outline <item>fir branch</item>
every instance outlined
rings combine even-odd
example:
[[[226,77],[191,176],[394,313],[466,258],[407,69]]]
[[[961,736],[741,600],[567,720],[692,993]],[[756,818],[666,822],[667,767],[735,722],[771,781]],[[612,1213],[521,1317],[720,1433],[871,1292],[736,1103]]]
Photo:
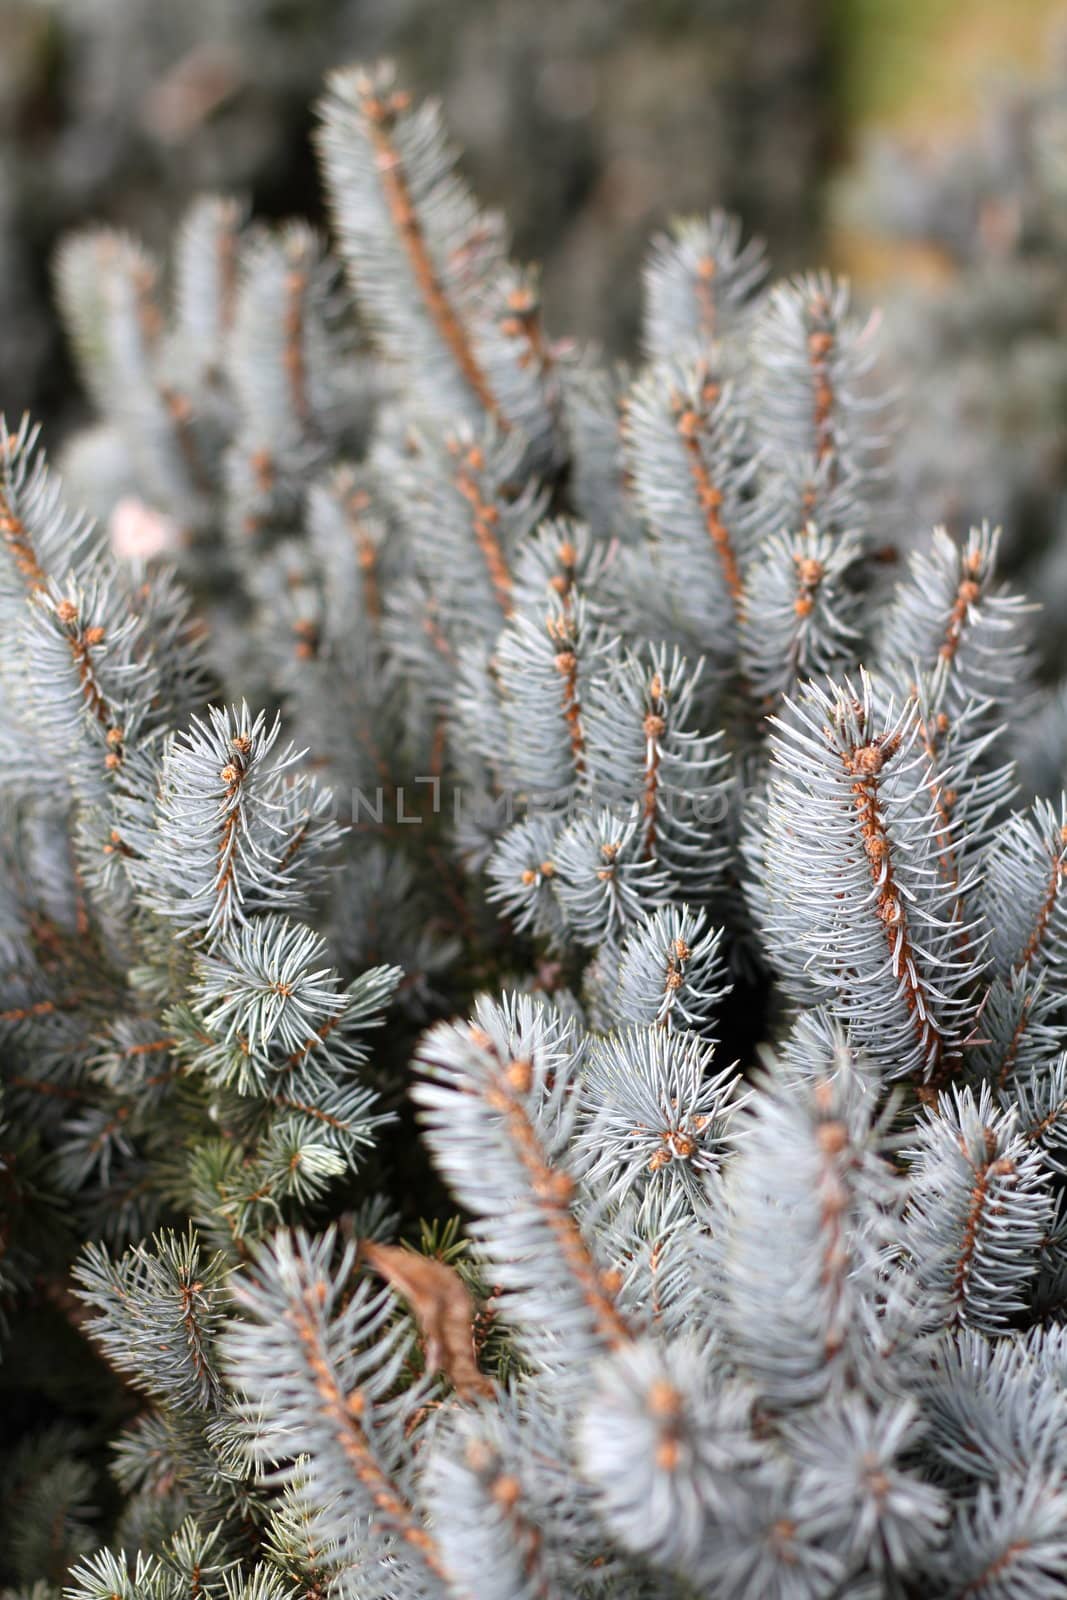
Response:
[[[435,1541],[398,1483],[390,1457],[399,1444],[398,1424],[414,1416],[420,1401],[419,1389],[407,1391],[398,1410],[387,1398],[404,1355],[395,1333],[388,1330],[389,1299],[369,1294],[365,1283],[346,1293],[355,1253],[351,1247],[332,1263],[334,1240],[330,1233],[315,1243],[282,1233],[257,1258],[256,1272],[240,1283],[237,1293],[251,1320],[231,1326],[224,1347],[228,1369],[247,1396],[246,1408],[253,1450],[304,1503],[311,1494],[322,1511],[323,1532],[337,1541],[337,1558],[347,1559],[349,1544],[362,1528],[379,1552],[392,1545],[399,1563],[425,1575],[434,1594],[444,1569]],[[278,1376],[267,1406],[250,1379],[268,1364]]]
[[[447,231],[453,262],[461,262],[464,247],[478,253],[481,222],[468,196],[450,175],[451,158],[444,147],[433,107],[413,112],[410,94],[395,87],[390,69],[358,70],[334,74],[323,110],[322,157],[330,185],[335,221],[356,285],[392,346],[413,322],[412,310],[401,306],[380,273],[396,259],[415,292],[419,306],[470,396],[500,426],[506,426],[479,360],[456,295],[460,266],[446,278],[441,266],[442,232]],[[380,206],[398,247],[387,245],[368,209],[373,204]],[[437,236],[430,237],[426,215],[434,216]]]
[[[673,224],[669,235],[654,237],[643,273],[645,299],[643,345],[651,361],[692,349],[699,353],[742,329],[751,312],[752,299],[767,271],[763,242],[755,239],[742,244],[741,223],[721,211],[713,211],[708,218],[683,219]]]
[[[1037,1271],[1037,1251],[1051,1219],[1052,1198],[1040,1156],[1018,1129],[1014,1113],[995,1111],[985,1086],[977,1099],[966,1088],[943,1098],[940,1113],[920,1123],[908,1227],[915,1268],[932,1305],[948,1325],[958,1321],[990,1332],[1007,1327],[1010,1318],[1023,1307],[1026,1284]]]
[[[937,863],[940,821],[929,766],[919,740],[919,712],[914,700],[897,709],[864,673],[859,690],[810,688],[775,722],[767,849],[763,864],[766,932],[786,969],[833,1001],[864,1042],[897,1073],[939,1074],[958,1056],[974,1018],[974,986],[982,961],[980,930],[956,911],[961,886],[944,880]],[[831,920],[810,896],[805,882],[815,880],[819,892],[837,895],[837,908]]]
[[[569,1110],[569,1082],[575,1071],[574,1038],[542,1008],[520,998],[497,1007],[483,1001],[471,1026],[442,1025],[428,1033],[417,1058],[428,1078],[412,1091],[422,1112],[428,1146],[459,1199],[474,1213],[474,1233],[504,1291],[504,1308],[533,1357],[559,1374],[561,1354],[574,1359],[589,1349],[614,1348],[630,1333],[571,1206],[576,1196],[574,1179],[559,1162]],[[540,1319],[548,1285],[554,1295],[553,1332],[547,1340]]]

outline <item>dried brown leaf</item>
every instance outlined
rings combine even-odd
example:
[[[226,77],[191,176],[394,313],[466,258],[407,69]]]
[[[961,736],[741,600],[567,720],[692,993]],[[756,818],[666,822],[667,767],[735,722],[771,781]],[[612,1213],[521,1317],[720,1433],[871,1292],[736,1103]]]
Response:
[[[461,1398],[491,1395],[493,1386],[477,1366],[474,1349],[475,1302],[456,1270],[446,1263],[397,1246],[361,1241],[359,1257],[377,1271],[409,1305],[423,1339],[427,1370],[443,1372]]]

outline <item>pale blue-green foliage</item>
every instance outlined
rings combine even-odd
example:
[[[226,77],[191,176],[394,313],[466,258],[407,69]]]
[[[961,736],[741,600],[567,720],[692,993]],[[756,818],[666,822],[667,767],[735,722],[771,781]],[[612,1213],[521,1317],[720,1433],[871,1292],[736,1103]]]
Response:
[[[202,1547],[206,1571],[211,1569],[209,1553],[218,1537],[217,1559],[225,1554],[228,1518],[251,1514],[257,1497],[244,1466],[234,1455],[236,1420],[219,1364],[218,1340],[230,1307],[229,1266],[222,1254],[208,1250],[190,1227],[182,1236],[168,1230],[116,1257],[102,1246],[90,1246],[75,1269],[75,1292],[88,1309],[84,1329],[135,1390],[151,1403],[125,1430],[117,1445],[115,1476],[131,1498],[127,1510],[129,1522],[148,1535],[166,1572],[188,1555],[191,1570]],[[200,1542],[197,1529],[181,1525],[193,1513],[213,1535]]]
[[[342,965],[357,972],[379,962],[378,972],[390,969],[404,972],[399,985],[407,1004],[420,1016],[440,1006],[449,971],[460,953],[460,940],[454,931],[447,929],[439,910],[430,900],[425,883],[414,862],[376,840],[349,865],[337,885],[332,944]]]
[[[177,1600],[192,1589],[211,1600],[221,1600],[231,1592],[233,1562],[219,1546],[218,1529],[204,1531],[194,1519],[187,1518],[164,1543],[158,1555],[147,1557],[140,1552],[132,1558],[99,1550],[78,1563],[70,1573],[70,1582],[65,1593],[79,1600],[109,1600],[116,1595],[123,1600]],[[282,1588],[279,1574],[275,1574],[278,1590]]]
[[[563,809],[576,793],[586,772],[584,709],[592,679],[605,672],[617,653],[617,642],[606,634],[581,597],[553,597],[517,612],[500,636],[495,653],[495,664],[508,725],[508,762],[515,788],[544,796],[544,803]]]
[[[1016,1110],[998,1111],[986,1086],[977,1098],[966,1087],[945,1098],[935,1116],[928,1116],[918,1124],[908,1231],[923,1244],[911,1244],[925,1303],[941,1323],[951,1326],[957,1321],[990,1332],[1003,1331],[1025,1307],[1028,1286],[1037,1271],[1038,1255],[1053,1218],[1054,1202],[1049,1170],[1030,1131],[1020,1127]]]
[[[557,838],[553,858],[557,869],[553,881],[566,923],[578,942],[594,946],[620,938],[623,932],[666,898],[672,885],[666,872],[643,847],[641,811],[635,801],[626,814],[601,807],[598,811],[579,814]]]
[[[58,297],[79,361],[82,377],[99,411],[107,417],[119,450],[150,502],[180,517],[181,527],[199,530],[208,520],[210,487],[204,463],[218,432],[211,414],[194,418],[168,378],[165,328],[157,301],[160,267],[153,257],[130,237],[95,230],[68,241],[62,248],[56,266]]]
[[[508,582],[505,626],[500,631],[498,614],[476,606],[453,624],[454,653],[446,656],[434,635],[434,659],[424,674],[429,692],[443,693],[443,712],[449,718],[458,766],[490,815],[499,807],[506,823],[532,798],[540,809],[564,807],[577,791],[586,769],[583,693],[618,654],[618,640],[603,625],[610,591],[614,552],[606,542],[593,537],[588,526],[570,519],[545,518],[518,547],[504,569]],[[500,580],[501,570],[495,560],[491,570]],[[432,624],[440,632],[436,608]],[[409,643],[406,655],[415,664]]]
[[[401,369],[421,410],[449,419],[458,414],[478,423],[485,414],[523,434],[535,470],[554,458],[557,387],[553,360],[540,335],[536,286],[508,263],[503,219],[481,211],[458,174],[436,104],[411,105],[411,96],[397,88],[391,67],[352,69],[333,74],[323,106],[319,145],[328,182],[334,222],[355,293],[386,357]]]
[[[450,1581],[450,1592],[477,1593],[486,1600],[562,1600],[580,1579],[581,1567],[569,1545],[579,1517],[592,1515],[589,1491],[576,1487],[561,1458],[560,1418],[547,1407],[538,1410],[536,1389],[527,1383],[514,1395],[496,1395],[491,1402],[454,1409],[429,1442],[421,1480],[427,1504],[435,1506],[434,1532]]]
[[[105,1549],[94,1553],[74,1568],[71,1574],[72,1583],[70,1592],[88,1600],[108,1600],[113,1595],[122,1600],[139,1600],[145,1596],[161,1596],[166,1593],[161,1566],[156,1557],[138,1551],[133,1561],[128,1563],[124,1552],[117,1555]]]
[[[488,862],[491,893],[515,914],[518,925],[561,942],[564,937],[585,945],[618,946],[631,925],[670,896],[707,897],[722,885],[727,853],[723,836],[732,785],[721,737],[701,737],[693,704],[695,679],[678,652],[654,646],[646,653],[603,653],[585,678],[577,670],[584,612],[579,610],[567,634],[567,653],[557,652],[553,670],[566,678],[563,706],[553,710],[560,745],[560,773],[578,806],[570,822],[554,826],[551,816],[531,815],[505,834]],[[533,678],[519,702],[527,735],[541,707],[539,680]],[[543,796],[541,805],[553,809],[559,790]],[[513,671],[513,657],[506,655],[506,672]]]
[[[705,898],[721,885],[727,854],[722,825],[730,807],[730,771],[722,735],[701,735],[694,699],[699,687],[699,670],[691,670],[678,651],[655,645],[646,651],[629,653],[590,683],[585,705],[586,779],[591,797],[614,808],[638,804],[644,851],[669,874],[674,892],[691,899]]]
[[[155,688],[151,662],[138,647],[142,629],[139,618],[129,610],[127,597],[107,583],[85,587],[71,579],[55,593],[38,593],[29,609],[25,643],[36,664],[30,681],[31,717],[55,763],[66,766],[74,792],[84,806],[107,812],[128,744],[136,746]]]
[[[390,435],[377,440],[373,460],[386,497],[410,536],[413,567],[424,576],[436,599],[441,625],[448,633],[461,628],[464,636],[494,639],[514,605],[514,565],[544,514],[548,495],[522,472],[522,440],[492,427],[475,430],[467,425],[443,435],[429,429],[409,429],[400,448]]]
[[[544,519],[515,556],[515,605],[528,610],[544,606],[555,595],[565,602],[575,589],[584,597],[588,606],[600,620],[613,602],[610,581],[615,552],[611,544],[595,536],[586,522],[561,517]]]
[[[275,754],[281,724],[242,707],[228,710],[212,707],[207,722],[195,719],[188,732],[173,736],[163,752],[151,831],[133,873],[147,903],[185,936],[216,938],[247,922],[256,912],[301,908],[323,876],[327,857],[339,834],[330,816],[330,796],[305,775],[294,770],[299,754],[290,746]]]
[[[410,1329],[393,1318],[391,1295],[373,1291],[365,1280],[347,1293],[354,1262],[351,1247],[333,1261],[335,1237],[329,1232],[315,1243],[281,1233],[261,1256],[255,1276],[244,1278],[235,1290],[248,1318],[232,1325],[223,1352],[237,1389],[248,1397],[242,1406],[248,1453],[269,1468],[273,1481],[286,1485],[296,1506],[313,1505],[319,1530],[335,1547],[334,1561],[344,1562],[362,1546],[364,1559],[379,1561],[390,1551],[411,1584],[410,1593],[439,1594],[429,1545],[407,1500],[410,1447],[407,1431],[421,1405],[419,1386],[393,1398],[391,1392],[407,1358]],[[267,1394],[255,1379],[266,1366],[278,1375]]]
[[[360,1078],[368,1053],[364,1035],[380,1023],[401,976],[399,969],[373,968],[345,987],[332,967],[316,965],[325,958],[325,941],[305,927],[268,914],[214,947],[215,954],[199,958],[191,987],[190,1008],[169,1017],[186,1070],[251,1102],[246,1109],[235,1101],[231,1114],[238,1119],[270,1109],[270,1118],[262,1133],[261,1160],[266,1166],[263,1184],[246,1184],[246,1190],[266,1200],[276,1190],[305,1201],[321,1193],[328,1181],[359,1165],[384,1117],[375,1110],[378,1097]]]
[[[894,1398],[874,1407],[858,1395],[849,1395],[838,1405],[816,1408],[788,1423],[786,1437],[800,1473],[794,1505],[806,1528],[835,1553],[847,1569],[862,1561],[882,1580],[928,1566],[942,1538],[948,1514],[943,1489],[922,1479],[911,1464],[924,1433],[919,1406],[912,1398]]]
[[[1062,1502],[1064,1387],[1062,1328],[1038,1328],[1025,1338],[1015,1335],[992,1342],[973,1332],[943,1342],[921,1383],[921,1399],[931,1424],[930,1444],[938,1470],[957,1497],[948,1547],[936,1566],[942,1585],[934,1592],[952,1594],[970,1591],[997,1600],[1015,1595],[1034,1596],[1055,1593],[1064,1558]]]
[[[505,906],[518,932],[530,931],[554,944],[562,942],[565,925],[564,914],[555,888],[556,864],[552,856],[560,832],[556,816],[535,814],[512,826],[498,844],[488,865],[489,898]]]
[[[234,197],[203,196],[191,204],[176,232],[173,254],[173,356],[189,379],[218,378],[218,360],[235,315],[241,233],[248,223],[248,203]]]
[[[628,1559],[683,1575],[647,1592],[808,1595],[962,1592],[948,1566],[952,1549],[984,1594],[986,1569],[1047,1573],[1057,1548],[1054,1519],[1063,1361],[1057,1342],[1005,1343],[1000,1361],[982,1339],[978,1304],[968,1305],[959,1336],[925,1286],[925,1263],[942,1259],[917,1243],[923,1179],[907,1212],[909,1180],[890,1163],[896,1140],[875,1070],[823,1016],[807,1018],[709,1169],[718,1187],[663,1186],[674,1163],[658,1163],[637,1213],[608,1175],[633,1170],[644,1153],[625,1148],[623,1103],[644,1059],[652,1103],[633,1103],[635,1127],[685,1099],[684,1063],[700,1061],[700,1041],[653,1025],[588,1045],[548,1004],[525,999],[479,1006],[471,1028],[439,1027],[421,1051],[429,1082],[419,1093],[435,1156],[474,1218],[473,1238],[498,1291],[499,1310],[541,1375],[479,1402],[427,1407],[429,1388],[396,1386],[410,1343],[392,1299],[353,1279],[355,1260],[328,1235],[317,1242],[282,1234],[235,1284],[244,1315],[223,1337],[226,1368],[241,1395],[240,1446],[286,1489],[284,1529],[308,1532],[305,1566],[351,1595],[565,1595],[584,1590],[586,1550],[617,1547],[597,1564],[608,1593],[631,1598],[647,1591]],[[293,1572],[273,1537],[254,1582],[272,1584],[271,1563]],[[700,1256],[709,1227],[723,1239],[714,1261]],[[674,1154],[698,1175],[700,1159],[686,1144]],[[975,1112],[995,1134],[997,1113],[984,1101]],[[965,1479],[949,1500],[949,1464]],[[705,1115],[709,1087],[692,1077]]]
[[[694,1186],[698,1210],[711,1178],[721,1169],[738,1086],[734,1067],[713,1071],[712,1051],[695,1036],[655,1027],[631,1027],[593,1043],[581,1087],[588,1113],[576,1142],[585,1164],[584,1181],[610,1202],[617,1203],[634,1187]]]
[[[498,1004],[482,1001],[471,1025],[442,1024],[429,1032],[420,1046],[419,1063],[425,1077],[413,1089],[431,1154],[473,1219],[471,1226],[502,1293],[505,1309],[532,1361],[565,1379],[564,1364],[585,1358],[604,1344],[614,1328],[615,1311],[600,1282],[601,1265],[569,1212],[574,1181],[562,1163],[577,1105],[574,1089],[582,1048],[574,1026],[526,997],[516,996]]]
[[[753,1395],[739,1386],[726,1386],[710,1368],[704,1350],[680,1340],[669,1345],[638,1339],[602,1360],[593,1371],[594,1392],[584,1411],[579,1436],[580,1461],[597,1492],[598,1510],[623,1546],[684,1570],[698,1567],[711,1522],[730,1517],[738,1478],[755,1465],[757,1457],[750,1430]],[[622,1458],[632,1464],[625,1474],[617,1470]]]
[[[386,973],[368,1007],[361,1008],[340,985],[336,971],[326,964],[325,940],[308,928],[275,915],[265,915],[214,946],[215,953],[199,959],[193,1000],[206,1026],[217,1038],[246,1046],[250,1060],[269,1061],[275,1052],[285,1058],[306,1050],[310,1036],[320,1037],[323,1064],[337,1071],[361,1059],[359,1048],[351,1036],[352,1023],[365,1023],[366,1011],[382,1004],[400,973]]]
[[[194,1412],[219,1405],[221,1397],[213,1346],[221,1325],[227,1269],[222,1258],[206,1256],[191,1230],[184,1235],[161,1234],[151,1247],[139,1245],[115,1262],[102,1247],[89,1247],[77,1269],[78,1292],[95,1313],[91,1333],[112,1361],[154,1399],[178,1411]]]
[[[1010,1084],[1015,1075],[1036,1067],[1040,1069],[1057,1055],[1062,1031],[1060,1024],[1061,998],[1053,985],[1041,974],[1032,975],[1025,966],[1005,977],[995,976],[989,984],[983,1009],[981,1034],[968,1058],[969,1069],[976,1078],[988,1078],[1000,1088]]]
[[[26,418],[14,434],[5,427],[1,434],[0,469],[6,517],[20,525],[5,531],[5,557],[0,568],[0,599],[3,603],[5,627],[21,618],[25,589],[52,574],[60,581],[100,554],[100,542],[89,518],[67,508],[58,479],[49,472],[43,453],[37,449],[39,431]]]
[[[832,1006],[893,1075],[941,1073],[959,1054],[975,1018],[975,989],[984,965],[985,928],[964,898],[975,884],[960,874],[939,780],[924,746],[920,708],[915,700],[898,701],[864,672],[858,685],[811,686],[783,712],[771,737],[772,767],[760,864],[762,922],[769,949],[795,989]]]
[[[888,531],[881,520],[886,512],[873,488],[855,468],[843,464],[832,450],[824,454],[796,452],[784,447],[768,453],[759,490],[759,520],[765,529],[780,536],[802,532],[810,523],[835,540],[858,537],[867,554],[887,553],[895,547],[874,543]],[[864,576],[868,580],[873,576],[869,571]]]
[[[988,862],[983,898],[991,932],[991,949],[997,975],[1007,979],[1023,971],[1034,977],[1047,971],[1050,989],[1058,993],[1067,959],[1067,898],[1064,893],[1065,864],[1067,860],[1067,801],[1062,796],[1058,804],[1039,799],[1028,811],[1014,814],[998,831]]]
[[[643,275],[644,291],[643,345],[648,358],[673,357],[684,351],[702,355],[713,342],[736,335],[768,270],[764,248],[759,240],[744,240],[739,220],[715,209],[707,218],[677,219],[668,234],[652,239]]]
[[[237,451],[249,457],[258,449],[266,450],[282,472],[305,478],[320,459],[328,458],[358,412],[358,366],[352,359],[351,336],[337,286],[338,269],[310,228],[291,222],[275,237],[268,234],[250,239],[243,252],[241,286],[234,306],[229,375],[242,426]]]
[[[14,1103],[31,1141],[22,1161],[29,1193],[38,1141],[51,1152],[51,1182],[83,1207],[86,1231],[120,1241],[141,1234],[177,1196],[235,1246],[246,1231],[277,1220],[281,1203],[307,1204],[360,1163],[381,1115],[360,1072],[367,1057],[360,1037],[391,1001],[400,973],[387,965],[342,980],[319,937],[281,913],[310,913],[341,840],[330,793],[310,780],[294,748],[276,751],[279,726],[260,713],[205,707],[209,679],[184,597],[167,570],[125,566],[64,506],[25,426],[16,437],[5,434],[3,593],[11,624],[1,666],[40,769],[24,761],[12,784],[10,880],[15,893],[4,916],[3,1033],[20,1086]],[[286,1004],[263,1010],[272,981]]]
[[[1067,1057],[1063,1018],[1063,801],[1028,802],[1005,751],[1029,703],[1026,607],[999,585],[996,535],[938,536],[889,592],[880,555],[901,525],[874,325],[825,274],[762,290],[763,253],[717,212],[657,241],[646,275],[645,365],[631,373],[568,357],[540,331],[535,281],[506,261],[504,232],[460,181],[438,118],[379,68],[333,78],[320,132],[330,207],[369,353],[358,344],[330,252],[304,227],[249,231],[239,205],[206,201],[182,225],[169,307],[144,252],[110,236],[75,242],[60,265],[63,300],[103,430],[71,454],[106,515],[120,483],[170,520],[213,625],[212,664],[227,693],[211,693],[172,578],[126,567],[59,502],[23,433],[1,443],[2,748],[24,756],[4,790],[0,1029],[13,1065],[4,1114],[62,1184],[83,1234],[125,1242],[165,1208],[196,1225],[131,1252],[95,1245],[78,1270],[92,1336],[152,1405],[124,1431],[116,1456],[127,1558],[98,1553],[71,1574],[72,1600],[341,1596],[343,1600],[889,1600],[1062,1594],[1067,1229],[1062,1204]],[[426,1233],[423,1256],[374,1255],[397,1227],[353,1182],[392,1108],[396,1035],[376,1060],[368,1035],[396,993],[429,1027],[416,1048],[412,1094],[425,1148],[467,1224]],[[470,993],[508,972],[512,993],[457,1006],[444,963],[460,947]]]
[[[914,1274],[894,1269],[893,1253],[900,1240],[899,1215],[908,1190],[890,1162],[892,1145],[876,1084],[852,1060],[839,1034],[835,1051],[812,1052],[805,1082],[789,1070],[763,1084],[749,1111],[753,1119],[727,1169],[725,1227],[721,1242],[724,1304],[721,1313],[729,1335],[732,1357],[770,1410],[787,1412],[857,1388],[874,1397],[894,1388],[895,1368],[916,1358],[912,1345],[921,1323],[916,1311]],[[768,1242],[780,1229],[783,1248],[770,1248]]]
[[[295,1577],[308,1588],[328,1581],[335,1563],[335,1546],[322,1529],[319,1516],[302,1494],[302,1484],[298,1478],[294,1486],[287,1486],[273,1502],[263,1540],[264,1552],[284,1576],[287,1583],[291,1583]]]
[[[660,1174],[650,1182],[646,1171],[641,1182],[631,1187],[625,1201],[607,1211],[599,1207],[599,1227],[619,1281],[617,1302],[636,1326],[653,1326],[663,1338],[679,1334],[698,1339],[710,1356],[718,1345],[716,1246],[712,1223],[719,1191],[715,1183],[700,1185],[677,1181],[677,1174]],[[705,1202],[694,1206],[694,1197]]]
[[[961,710],[958,704],[958,687],[952,664],[943,660],[930,672],[900,673],[899,664],[889,664],[888,676],[900,685],[898,691],[915,700],[919,713],[919,737],[934,780],[943,846],[947,851],[945,872],[962,886],[980,881],[986,870],[990,842],[1017,788],[1015,767],[1004,759],[1000,728],[989,726],[996,709],[988,700],[969,699]],[[972,903],[980,897],[972,890]]]
[[[600,951],[599,1002],[606,1017],[612,1021],[651,1024],[703,1034],[715,1032],[717,1009],[731,988],[721,954],[722,930],[710,927],[705,912],[668,904],[634,925],[627,935],[613,961],[607,949]]]
[[[1015,1064],[1006,1084],[1000,1088],[999,1101],[1006,1111],[1014,1107],[1020,1132],[1026,1140],[1040,1148],[1045,1167],[1054,1173],[1063,1174],[1067,1141],[1067,1056],[1064,1052],[1024,1069]]]
[[[857,662],[862,642],[861,630],[863,607],[854,582],[863,542],[851,532],[827,534],[809,522],[802,531],[784,533],[764,541],[750,571],[740,639],[742,667],[755,694],[773,703],[805,681],[847,671]]]
[[[931,671],[942,662],[949,685],[943,709],[954,720],[972,702],[987,704],[1000,721],[1008,710],[1015,710],[1027,686],[1026,616],[1033,608],[996,578],[999,531],[984,527],[972,529],[964,545],[957,545],[942,528],[934,531],[929,548],[912,552],[909,574],[885,620],[883,650],[900,661],[909,672]]]
[[[226,533],[230,559],[242,565],[270,532],[299,519],[309,480],[360,438],[365,422],[366,371],[352,351],[347,305],[338,288],[338,268],[309,228],[293,223],[273,234],[247,228],[244,208],[230,199],[208,198],[194,204],[178,232],[171,295],[162,296],[160,265],[133,240],[102,231],[76,236],[62,247],[56,266],[59,298],[83,378],[106,424],[69,456],[75,482],[102,514],[110,513],[119,494],[137,493],[150,507],[167,514],[206,565],[225,568],[216,540]]]
[[[572,464],[572,496],[575,509],[599,537],[617,537],[629,544],[641,539],[641,526],[629,493],[623,453],[623,426],[628,388],[633,376],[629,368],[620,363],[607,369],[588,357],[567,373],[564,388],[564,415],[574,457]]]
[[[841,492],[846,484],[853,514],[879,491],[885,445],[886,399],[875,373],[878,352],[876,324],[853,313],[848,283],[821,272],[772,287],[763,301],[752,334],[753,377],[750,409],[756,441],[769,457],[768,475],[776,498],[802,493],[815,524],[840,532],[850,526]]]
[[[0,659],[0,676],[9,705],[7,737],[12,741],[5,779],[15,793],[40,793],[50,781],[62,793],[70,786],[95,825],[97,852],[116,797],[130,783],[127,759],[155,728],[183,717],[206,685],[201,653],[190,632],[187,602],[164,569],[149,582],[144,573],[119,567],[88,520],[67,510],[60,482],[49,472],[34,430],[25,422],[13,436],[0,422],[1,496],[11,526],[0,562],[0,600],[8,643]]]
[[[653,366],[633,387],[627,401],[625,417],[626,458],[636,504],[652,535],[651,556],[654,580],[666,596],[682,639],[717,663],[731,661],[736,649],[735,625],[740,583],[740,564],[754,544],[759,527],[750,490],[757,462],[747,445],[745,423],[729,379],[724,382],[718,369],[703,359],[691,364]]]

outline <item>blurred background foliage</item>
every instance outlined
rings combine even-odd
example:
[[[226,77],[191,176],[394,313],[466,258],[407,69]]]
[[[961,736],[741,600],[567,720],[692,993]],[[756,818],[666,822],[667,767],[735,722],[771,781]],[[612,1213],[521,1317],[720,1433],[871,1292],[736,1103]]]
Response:
[[[1067,605],[1067,327],[1067,135],[1067,7],[1062,0],[179,0],[0,0],[0,408],[15,417],[28,408],[45,421],[54,446],[80,409],[51,303],[51,261],[58,237],[92,218],[121,225],[161,248],[187,199],[204,188],[243,191],[262,215],[323,215],[309,139],[313,102],[326,69],[354,57],[394,56],[414,89],[439,93],[477,192],[510,216],[518,256],[543,261],[547,315],[554,332],[599,340],[616,354],[633,347],[639,264],[649,235],[672,214],[724,204],[767,240],[775,266],[784,272],[824,259],[853,276],[862,297],[884,304],[887,348],[897,368],[915,530],[943,518],[957,529],[982,514],[1005,523],[1007,560],[1046,597],[1045,654],[1057,654],[1056,605]]]
[[[7,409],[53,413],[66,400],[67,382],[48,305],[49,260],[57,235],[90,217],[131,226],[151,244],[162,244],[184,199],[205,187],[243,190],[263,215],[321,215],[321,198],[308,143],[312,103],[327,69],[356,57],[394,56],[412,87],[440,95],[475,186],[486,202],[508,210],[519,256],[544,261],[547,310],[555,327],[625,346],[636,325],[635,269],[652,227],[673,213],[720,203],[742,212],[788,266],[807,260],[818,225],[816,197],[828,162],[828,37],[810,0],[234,0],[1,0],[4,50],[0,51],[0,234],[3,244],[0,400]]]

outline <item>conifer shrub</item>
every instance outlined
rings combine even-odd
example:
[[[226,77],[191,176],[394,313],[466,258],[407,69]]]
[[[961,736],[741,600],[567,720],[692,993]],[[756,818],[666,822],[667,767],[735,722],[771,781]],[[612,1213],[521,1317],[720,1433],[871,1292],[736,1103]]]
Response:
[[[1,528],[3,1275],[11,1364],[31,1380],[3,1477],[4,1558],[15,1593],[41,1600],[279,1600],[295,1594],[369,1600],[1057,1595],[1067,1570],[1067,1261],[1062,1204],[1067,1138],[1067,806],[1021,788],[1010,742],[1032,713],[1027,605],[997,580],[997,533],[933,534],[910,560],[875,332],[826,273],[766,287],[764,253],[722,214],[679,223],[650,250],[641,362],[612,370],[543,331],[535,275],[509,262],[505,229],[466,190],[436,113],[380,69],[337,72],[320,107],[319,144],[338,255],[300,223],[265,231],[226,198],[200,201],[180,227],[168,275],[133,240],[99,232],[69,241],[58,264],[59,296],[98,421],[68,450],[62,489],[27,422],[2,433]]]

